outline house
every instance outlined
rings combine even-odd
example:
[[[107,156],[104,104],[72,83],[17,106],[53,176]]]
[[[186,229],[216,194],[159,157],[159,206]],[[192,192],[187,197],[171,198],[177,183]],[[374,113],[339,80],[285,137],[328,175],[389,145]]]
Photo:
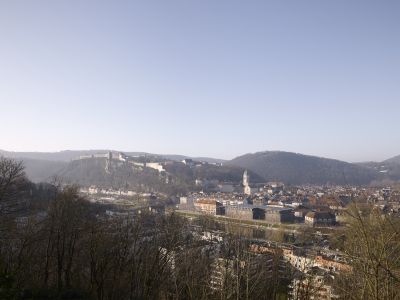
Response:
[[[294,209],[294,215],[296,220],[300,222],[304,222],[305,218],[305,217],[310,211],[311,210],[303,206],[299,206]]]
[[[290,299],[312,299],[310,300],[324,299],[329,300],[338,299],[338,296],[335,292],[333,285],[333,277],[326,273],[322,270],[316,267],[309,272],[310,273],[305,274],[303,278],[294,278],[290,286],[292,288],[291,295]]]
[[[194,202],[194,204],[195,210],[206,214],[215,215],[220,214],[223,206],[221,202],[217,201],[214,199],[201,199]]]
[[[315,257],[315,260],[314,265],[320,268],[328,271],[341,272],[349,272],[352,270],[351,266],[345,263],[332,260],[331,260],[320,255],[319,255]]]
[[[305,217],[305,223],[313,226],[316,225],[327,225],[327,226],[336,224],[336,217],[334,213],[328,212],[308,212]]]

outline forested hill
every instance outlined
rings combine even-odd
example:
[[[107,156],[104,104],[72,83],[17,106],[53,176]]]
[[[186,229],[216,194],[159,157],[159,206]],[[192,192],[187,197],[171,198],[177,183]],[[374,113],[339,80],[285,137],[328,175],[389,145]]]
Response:
[[[164,164],[166,170],[176,182],[192,185],[195,179],[205,179],[235,182],[240,183],[244,169],[249,169],[251,182],[281,181],[287,184],[336,184],[367,185],[373,182],[400,181],[400,155],[382,162],[350,163],[337,160],[282,151],[265,151],[240,156],[229,161],[209,158],[193,159],[193,161],[203,161],[202,165],[191,168],[180,162],[188,156],[178,155],[159,155],[140,152],[127,152],[128,156],[137,157],[137,161],[157,161]],[[131,166],[119,166],[112,175],[104,172],[105,159],[101,164],[97,159],[85,161],[75,159],[84,154],[88,156],[99,153],[106,154],[107,150],[62,151],[53,153],[37,152],[12,152],[0,150],[0,156],[11,157],[23,160],[26,167],[26,172],[31,181],[37,182],[48,181],[55,175],[65,177],[70,181],[82,185],[105,183],[112,185],[122,186],[131,183],[135,186],[150,182],[160,181],[159,174],[153,170],[147,170],[140,172]]]
[[[252,171],[263,177],[267,181],[281,181],[290,184],[354,184],[358,185],[369,184],[371,181],[379,179],[380,174],[375,170],[358,165],[336,160],[306,155],[288,152],[274,151],[264,151],[240,156],[226,163],[227,164],[241,167]]]

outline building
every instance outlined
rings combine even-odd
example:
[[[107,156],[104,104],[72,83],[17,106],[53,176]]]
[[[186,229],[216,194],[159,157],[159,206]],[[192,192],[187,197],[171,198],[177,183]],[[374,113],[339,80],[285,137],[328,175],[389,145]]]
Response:
[[[226,206],[225,211],[226,216],[229,217],[237,219],[249,220],[253,220],[253,207],[249,205],[228,205],[230,206]]]
[[[332,286],[332,280],[333,278],[317,269],[317,271],[313,270],[310,274],[305,274],[304,278],[293,279],[291,286],[292,287],[291,296],[289,299],[306,299],[315,300],[322,299],[329,300],[338,299],[338,296],[335,292]],[[318,274],[312,274],[316,272]]]
[[[311,210],[302,206],[299,206],[294,209],[294,215],[296,220],[300,222],[304,222],[305,221],[305,217],[310,211]]]
[[[314,264],[314,260],[313,258],[308,256],[304,253],[295,249],[291,249],[287,248],[286,249],[282,249],[284,258],[292,267],[301,272],[307,272],[313,268]]]
[[[243,174],[243,193],[247,195],[250,195],[254,193],[258,192],[258,189],[250,186],[250,176],[247,171],[246,169]]]
[[[314,265],[318,267],[327,271],[340,272],[351,272],[352,269],[350,265],[346,264],[346,263],[333,260],[326,258],[320,255],[319,255],[315,257],[315,260]]]
[[[220,202],[213,199],[201,199],[194,202],[194,204],[195,210],[206,214],[214,215],[221,214],[221,211],[223,206]]]
[[[267,269],[267,273],[265,274],[266,279],[271,279],[277,277],[280,279],[286,279],[290,273],[288,272],[290,269],[290,265],[287,261],[283,255],[282,249],[268,245],[264,245],[252,244],[250,247],[250,252],[255,253],[266,255],[267,257],[264,256],[264,265],[266,264]]]
[[[243,186],[245,187],[249,185],[250,176],[249,175],[246,169],[243,174]]]
[[[316,225],[324,225],[328,226],[337,224],[336,223],[336,217],[334,213],[328,212],[308,212],[305,217],[305,223],[313,226]]]
[[[228,217],[249,220],[256,220],[265,221],[271,223],[289,223],[294,221],[294,217],[293,210],[290,208],[281,207],[277,206],[259,205],[250,205],[242,204],[244,205],[230,206],[226,206],[226,214]]]
[[[179,201],[180,199],[180,204],[187,204],[188,202],[188,197],[182,197],[184,196],[180,197],[180,198]]]
[[[289,223],[294,222],[294,214],[292,209],[290,208],[275,206],[266,206],[265,211],[265,221],[273,223]]]
[[[160,172],[165,172],[165,169],[164,169],[162,164],[157,162],[149,163],[151,162],[147,163],[146,162],[146,167],[154,169]]]

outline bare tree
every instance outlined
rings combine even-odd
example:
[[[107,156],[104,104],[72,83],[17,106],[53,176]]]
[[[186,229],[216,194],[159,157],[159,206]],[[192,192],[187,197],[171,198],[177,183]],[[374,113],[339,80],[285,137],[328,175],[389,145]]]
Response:
[[[13,211],[19,206],[18,195],[20,192],[18,185],[25,181],[26,181],[24,170],[24,166],[22,161],[17,161],[8,158],[0,157],[0,215],[4,215]]]
[[[338,278],[338,288],[345,299],[381,299],[385,300],[394,299],[400,299],[400,220],[387,214],[383,214],[380,210],[368,205],[362,206],[354,204],[348,212],[348,223],[344,235],[344,250],[353,271]]]

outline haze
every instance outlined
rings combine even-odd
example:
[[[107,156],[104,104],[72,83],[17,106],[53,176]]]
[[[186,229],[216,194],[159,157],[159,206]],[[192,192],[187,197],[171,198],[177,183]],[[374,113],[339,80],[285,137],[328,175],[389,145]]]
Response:
[[[400,102],[400,1],[394,1],[270,1],[231,1],[3,1],[0,5],[0,121],[0,149],[19,151],[53,151],[65,149],[110,149],[231,158],[244,153],[265,150],[285,150],[352,161],[381,160],[400,154],[400,141],[398,137]]]

